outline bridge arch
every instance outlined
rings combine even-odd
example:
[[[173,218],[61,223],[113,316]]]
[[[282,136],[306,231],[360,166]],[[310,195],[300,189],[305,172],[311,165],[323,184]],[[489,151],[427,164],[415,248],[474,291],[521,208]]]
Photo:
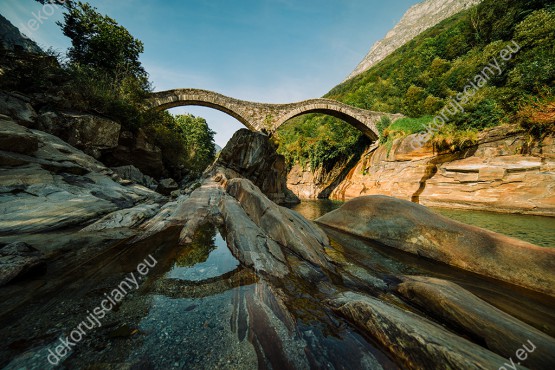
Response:
[[[257,131],[257,127],[253,127],[250,121],[244,117],[243,112],[235,106],[226,101],[226,99],[217,99],[219,94],[215,93],[211,94],[202,94],[203,90],[198,90],[199,93],[181,92],[181,93],[176,90],[169,90],[176,93],[168,94],[169,91],[165,91],[152,94],[147,103],[147,107],[160,111],[182,106],[201,106],[211,108],[227,114],[236,119],[250,130]],[[194,89],[186,89],[190,91]],[[223,95],[221,97],[225,98]]]
[[[379,136],[376,125],[383,116],[387,116],[394,120],[403,116],[370,111],[350,106],[340,102],[328,99],[311,99],[295,103],[283,104],[257,103],[232,98],[212,91],[197,89],[176,89],[152,93],[145,103],[145,109],[164,110],[180,106],[188,106],[192,105],[209,107],[228,114],[236,119],[252,131],[265,131],[271,133],[275,132],[280,126],[290,119],[308,113],[319,113],[329,115],[346,121],[375,141]]]
[[[367,117],[362,117],[354,113],[352,110],[357,108],[349,107],[352,109],[345,109],[343,104],[336,104],[332,101],[327,99],[312,99],[294,105],[298,105],[279,118],[275,125],[276,129],[283,125],[288,121],[293,118],[312,113],[322,114],[334,117],[343,120],[368,136],[373,140],[377,140],[378,136],[377,129],[368,126],[368,123],[365,123]],[[379,118],[381,120],[381,113]]]

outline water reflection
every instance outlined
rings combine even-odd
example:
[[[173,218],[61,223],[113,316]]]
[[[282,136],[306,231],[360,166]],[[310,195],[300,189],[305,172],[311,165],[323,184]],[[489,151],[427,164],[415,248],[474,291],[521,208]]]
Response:
[[[170,270],[165,277],[190,281],[198,281],[219,276],[234,270],[239,266],[239,262],[231,253],[225,241],[219,232],[210,224],[199,229],[195,236],[195,240],[190,244],[178,255],[175,263],[171,270]]]
[[[241,264],[232,256],[225,242],[225,234],[221,235],[213,225],[208,224],[200,228],[193,238],[193,242],[169,253],[165,259],[172,258],[165,271],[143,291],[140,300],[150,303],[148,310],[137,324],[141,337],[129,351],[126,362],[149,368],[171,369],[242,368],[304,369],[309,368],[362,369],[397,369],[395,365],[383,351],[370,343],[339,318],[331,319],[332,314],[306,286],[306,282],[291,279],[277,287]]]

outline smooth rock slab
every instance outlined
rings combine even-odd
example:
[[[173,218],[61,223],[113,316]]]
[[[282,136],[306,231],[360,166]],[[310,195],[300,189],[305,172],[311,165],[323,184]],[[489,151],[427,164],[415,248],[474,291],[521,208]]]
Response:
[[[307,220],[294,211],[277,205],[268,198],[249,180],[236,178],[228,181],[226,189],[227,193],[237,199],[248,216],[257,225],[271,238],[277,242],[316,266],[323,267],[333,271],[333,267],[329,262],[323,248],[329,246],[329,240],[326,234],[316,225],[312,222]]]
[[[351,292],[346,292],[339,295],[328,302],[336,312],[341,314],[390,350],[397,359],[410,369],[442,370],[447,369],[479,369],[486,370],[497,369],[508,360],[450,332],[438,325],[413,313],[405,311],[368,296]],[[517,365],[516,369],[524,369]]]
[[[346,203],[341,207],[319,218],[317,222],[349,233],[380,242],[385,245],[460,268],[554,296],[555,290],[555,249],[541,247],[480,228],[455,221],[439,215],[421,205],[391,197],[377,195],[356,198]]]
[[[440,318],[456,329],[461,329],[465,334],[469,334],[477,340],[486,344],[489,349],[506,358],[512,357],[516,361],[515,352],[525,344],[530,348],[536,347],[523,364],[534,369],[548,369],[555,364],[555,340],[546,334],[492,306],[456,284],[451,282],[435,278],[415,276],[404,277],[404,282],[397,287],[397,291],[411,302],[416,304],[422,309],[433,317]],[[532,342],[533,346],[528,345],[528,341]]]
[[[84,232],[101,230],[127,227],[131,228],[139,225],[146,220],[154,216],[160,208],[160,205],[156,204],[140,204],[131,208],[116,211],[109,214],[92,224],[80,230]]]

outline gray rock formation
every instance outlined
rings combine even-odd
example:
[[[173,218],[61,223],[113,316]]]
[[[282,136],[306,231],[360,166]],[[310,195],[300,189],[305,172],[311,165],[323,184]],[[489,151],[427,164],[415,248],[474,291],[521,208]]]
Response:
[[[42,53],[42,51],[38,45],[20,32],[18,28],[13,25],[13,24],[0,14],[0,46],[5,49],[11,51],[19,49],[26,52],[31,53]]]
[[[138,168],[132,165],[126,165],[128,166],[112,167],[111,169],[122,178],[132,181],[138,184],[146,187],[151,189],[155,189],[158,185],[157,181],[151,177],[142,173]]]
[[[46,260],[44,254],[25,243],[21,242],[15,242],[8,245],[0,246],[0,286],[4,285],[16,279],[22,278],[34,274],[43,274],[46,270]]]
[[[287,174],[284,157],[276,153],[277,147],[269,139],[266,135],[245,129],[240,129],[235,133],[226,146],[221,152],[213,167],[220,167],[229,169],[241,175],[233,175],[228,170],[226,175],[228,178],[239,177],[243,177],[253,182],[265,195],[278,204],[289,203],[299,203],[298,198],[288,189],[286,184]]]
[[[17,93],[8,93],[0,90],[0,114],[6,115],[12,117],[17,123],[27,127],[33,124],[37,118],[37,114],[30,104],[30,99],[27,97]]]
[[[132,228],[137,226],[154,216],[161,207],[159,204],[140,204],[134,207],[121,210],[115,211],[103,217],[99,220],[81,230],[82,232],[86,232],[109,229],[124,228]]]
[[[483,0],[426,0],[411,7],[393,29],[389,31],[383,39],[375,43],[369,52],[350,75],[347,78],[347,80],[369,69],[399,48],[426,30],[455,14],[463,10],[478,4]]]
[[[423,206],[407,201],[385,196],[364,196],[349,201],[339,208],[319,218],[316,222],[365,238],[377,241],[385,245],[460,268],[544,293],[555,296],[555,257],[555,249],[541,247],[480,228],[464,224],[439,215]]]
[[[415,304],[433,317],[448,323],[453,327],[471,335],[477,341],[483,343],[491,350],[500,355],[507,358],[513,357],[516,348],[521,348],[523,342],[529,341],[533,343],[535,348],[533,357],[531,356],[522,364],[534,369],[540,369],[549,364],[555,364],[555,339],[511,316],[480,299],[456,284],[441,279],[418,276],[404,277],[403,282],[397,287],[397,291],[401,293],[406,299]]]
[[[179,188],[179,186],[176,181],[170,178],[160,179],[158,186],[156,190],[157,191],[162,194],[166,195],[170,195],[171,193]]]
[[[120,209],[132,207],[140,202],[157,202],[165,198],[154,192],[139,185],[124,186],[118,182],[119,177],[99,162],[54,136],[37,130],[31,130],[17,124],[8,116],[0,116],[0,234],[8,234],[47,231],[89,222],[106,214]]]
[[[406,368],[413,369],[496,369],[508,360],[444,329],[443,327],[413,313],[401,309],[377,299],[366,295],[346,291],[329,301],[336,311],[353,322],[362,330],[366,332],[391,351],[396,358],[403,362]],[[524,368],[519,366],[518,370]]]
[[[135,133],[128,131],[121,131],[117,147],[106,152],[102,158],[103,163],[111,167],[115,167],[131,165],[135,166],[144,174],[157,179],[167,175],[162,159],[162,154],[161,149],[154,145],[150,142],[146,133],[141,128]]]

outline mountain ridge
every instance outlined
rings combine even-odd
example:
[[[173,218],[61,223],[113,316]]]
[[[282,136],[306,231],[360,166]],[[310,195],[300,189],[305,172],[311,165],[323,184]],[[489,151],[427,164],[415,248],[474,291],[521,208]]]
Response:
[[[348,80],[366,71],[421,33],[453,15],[480,3],[484,0],[426,0],[410,7],[397,24],[388,32],[384,38],[376,42],[371,48],[369,52],[345,80]]]

